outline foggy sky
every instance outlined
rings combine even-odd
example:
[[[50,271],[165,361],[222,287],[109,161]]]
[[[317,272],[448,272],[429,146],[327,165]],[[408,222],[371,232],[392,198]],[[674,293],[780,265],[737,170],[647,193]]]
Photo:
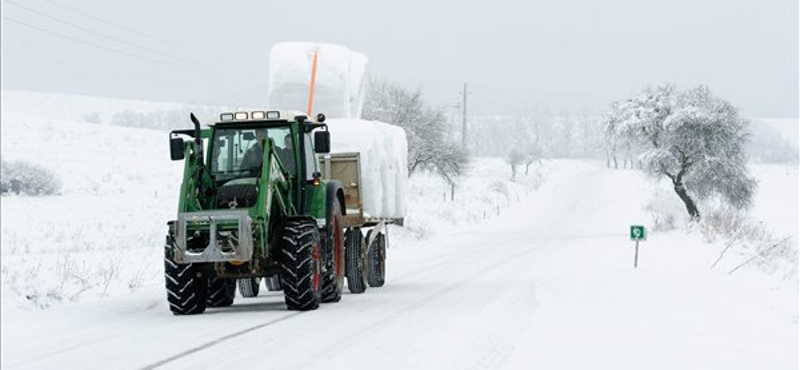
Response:
[[[601,1],[395,1],[196,1],[2,0],[2,88],[62,92],[139,99],[249,106],[265,104],[269,48],[275,43],[285,41],[312,41],[338,43],[368,55],[370,73],[421,90],[433,102],[444,105],[457,104],[462,82],[469,83],[471,114],[496,114],[511,110],[550,109],[580,111],[596,110],[649,85],[673,82],[684,88],[703,83],[753,117],[798,117],[798,9],[797,0],[743,1],[698,1],[694,0],[650,1],[621,0]],[[63,21],[88,29],[77,30]]]

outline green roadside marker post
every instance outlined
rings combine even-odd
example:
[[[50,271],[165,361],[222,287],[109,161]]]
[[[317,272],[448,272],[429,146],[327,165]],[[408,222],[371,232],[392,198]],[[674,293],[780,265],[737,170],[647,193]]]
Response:
[[[640,225],[630,225],[630,236],[631,240],[635,241],[635,250],[634,267],[638,269],[639,242],[646,240],[646,231],[644,226]]]

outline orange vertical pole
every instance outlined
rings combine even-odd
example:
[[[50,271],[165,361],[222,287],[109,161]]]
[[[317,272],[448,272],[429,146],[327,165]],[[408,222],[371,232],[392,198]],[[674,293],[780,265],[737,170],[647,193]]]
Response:
[[[312,113],[313,101],[315,85],[316,74],[318,58],[318,50],[319,49],[315,50],[312,65],[312,70],[310,84],[308,103],[307,114],[310,120]]]

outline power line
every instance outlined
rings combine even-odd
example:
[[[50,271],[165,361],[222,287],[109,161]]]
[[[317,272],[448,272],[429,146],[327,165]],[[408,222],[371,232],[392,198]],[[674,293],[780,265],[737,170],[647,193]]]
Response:
[[[14,19],[3,15],[2,18],[7,21],[28,27],[42,32],[60,37],[78,43],[118,54],[163,65],[184,69],[186,67],[160,60],[111,48],[98,44],[72,37],[33,25],[29,23]]]
[[[93,15],[80,10],[55,1],[49,0],[40,0],[57,6],[72,12],[105,24],[122,29],[135,34],[146,37],[153,40],[161,42],[168,45],[173,44],[173,43],[169,41],[140,31],[136,29],[115,23]]]
[[[135,44],[131,42],[93,30],[89,28],[78,25],[50,15],[29,7],[7,0],[2,0],[3,2],[26,10],[30,12],[77,29],[114,41],[142,50],[168,58],[180,61],[201,68],[214,70],[219,72],[223,72],[216,68],[206,67],[195,62],[194,61],[172,55],[156,50]]]

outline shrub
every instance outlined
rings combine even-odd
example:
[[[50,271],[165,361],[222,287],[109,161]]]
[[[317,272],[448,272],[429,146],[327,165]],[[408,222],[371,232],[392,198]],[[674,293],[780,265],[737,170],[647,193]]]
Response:
[[[61,183],[57,176],[50,170],[40,166],[21,161],[7,162],[3,160],[0,172],[0,194],[23,194],[36,196],[41,195],[51,195],[58,194],[61,187]]]
[[[98,124],[102,121],[99,113],[97,112],[90,112],[92,113],[87,113],[82,116],[82,120],[85,122]]]
[[[790,237],[785,235],[781,236],[773,234],[763,223],[751,218],[743,211],[719,201],[707,207],[707,217],[695,226],[707,241],[713,241],[720,237],[726,246],[720,253],[712,268],[720,262],[727,259],[729,274],[733,273],[741,267],[753,265],[767,274],[777,274],[786,279],[796,276],[798,256],[797,242]],[[732,269],[730,264],[736,264]],[[736,255],[729,259],[729,255]]]

